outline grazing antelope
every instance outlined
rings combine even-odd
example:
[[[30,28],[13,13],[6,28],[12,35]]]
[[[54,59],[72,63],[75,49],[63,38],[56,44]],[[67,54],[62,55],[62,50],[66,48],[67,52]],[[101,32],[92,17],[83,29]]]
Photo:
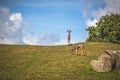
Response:
[[[76,45],[74,46],[70,49],[70,53],[74,54],[75,50],[77,52],[75,54],[82,56],[86,55],[84,53],[84,49],[83,51],[84,47],[83,44],[79,43],[76,43],[78,44],[74,44]],[[78,52],[79,50],[79,54]]]

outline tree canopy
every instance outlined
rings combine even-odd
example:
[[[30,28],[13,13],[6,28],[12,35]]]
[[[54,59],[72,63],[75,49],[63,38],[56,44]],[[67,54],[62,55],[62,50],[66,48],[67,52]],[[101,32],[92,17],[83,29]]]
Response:
[[[87,30],[89,34],[89,38],[88,36],[87,41],[92,41],[107,42],[116,43],[120,43],[120,14],[116,14],[110,13],[112,14],[108,14],[104,16],[102,16],[98,22],[97,24],[96,22],[96,27],[94,26],[90,26],[85,30]]]

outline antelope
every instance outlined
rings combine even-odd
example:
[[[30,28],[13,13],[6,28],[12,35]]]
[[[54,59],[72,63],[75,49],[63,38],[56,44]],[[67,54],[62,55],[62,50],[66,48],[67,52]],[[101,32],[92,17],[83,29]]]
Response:
[[[79,43],[76,43],[78,44],[74,44],[76,45],[74,46],[70,49],[70,53],[72,53],[73,54],[75,50],[77,55],[79,55],[84,56],[82,55],[84,55],[84,50],[83,52],[84,47],[83,44]],[[78,50],[80,50],[80,55],[78,52]]]
[[[70,36],[71,30],[69,30],[71,29],[67,30],[68,34],[67,38],[68,44],[70,44],[71,34]]]

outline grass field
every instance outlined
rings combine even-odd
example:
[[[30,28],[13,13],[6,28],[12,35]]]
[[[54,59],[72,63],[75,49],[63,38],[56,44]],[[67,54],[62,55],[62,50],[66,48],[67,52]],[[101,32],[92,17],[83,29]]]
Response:
[[[97,43],[93,42],[91,43],[84,43],[85,46],[84,51],[86,52],[87,56],[81,56],[73,55],[69,53],[69,50],[71,46],[64,45],[62,46],[37,46],[19,45],[0,45],[0,80],[120,80],[120,70],[116,69],[108,73],[100,73],[93,71],[90,65],[90,61],[94,59],[97,59],[100,54],[104,53],[104,50],[109,49],[116,50],[120,50],[120,44],[104,43]]]

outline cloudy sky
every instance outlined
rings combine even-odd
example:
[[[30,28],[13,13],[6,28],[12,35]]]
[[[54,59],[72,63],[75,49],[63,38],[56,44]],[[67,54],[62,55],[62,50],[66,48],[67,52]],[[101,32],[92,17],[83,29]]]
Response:
[[[114,13],[119,13],[120,11],[120,0],[0,0],[0,44],[20,44],[39,45],[56,45],[67,44],[67,29],[71,29],[72,30],[71,35],[71,43],[83,42],[87,39],[88,35],[86,31],[84,30],[89,26],[95,26],[95,23],[99,20],[101,16],[105,15],[105,14],[113,12]]]

